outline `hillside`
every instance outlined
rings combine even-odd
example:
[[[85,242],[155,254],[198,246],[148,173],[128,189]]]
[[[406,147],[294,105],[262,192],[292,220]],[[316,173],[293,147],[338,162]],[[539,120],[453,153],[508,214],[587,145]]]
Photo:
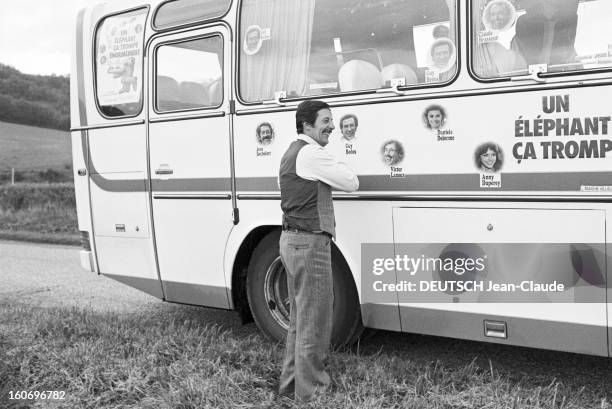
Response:
[[[69,78],[55,75],[48,76],[24,74],[12,67],[0,64],[0,121],[64,130],[69,130],[69,112],[70,108],[69,89]]]
[[[70,168],[72,161],[70,136],[68,132],[29,126],[0,122],[0,173],[5,173],[12,168],[21,171],[55,169],[63,169]]]

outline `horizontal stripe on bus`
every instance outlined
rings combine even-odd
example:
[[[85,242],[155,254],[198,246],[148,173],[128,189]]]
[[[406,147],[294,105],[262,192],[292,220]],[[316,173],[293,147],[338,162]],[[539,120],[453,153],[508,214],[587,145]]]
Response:
[[[404,178],[391,178],[385,175],[369,175],[359,176],[360,188],[355,194],[366,192],[479,192],[484,194],[500,192],[580,192],[582,186],[612,186],[612,172],[569,172],[565,173],[535,173],[501,174],[502,186],[499,188],[479,188],[479,174],[427,175],[409,175]],[[229,192],[231,179],[227,178],[208,178],[152,179],[153,192]],[[111,192],[137,192],[146,190],[146,179],[115,180],[109,179],[105,174],[91,173],[92,180],[100,189]],[[277,177],[238,177],[236,183],[238,192],[278,192]]]
[[[195,178],[175,179],[171,178],[163,180],[159,179],[152,179],[152,188],[153,192],[229,192],[231,189],[231,180],[228,176],[227,178]]]
[[[528,192],[547,191],[551,192],[566,191],[580,191],[581,186],[612,186],[612,172],[566,172],[562,173],[539,173],[501,174],[502,188],[480,189],[480,174],[474,174],[408,175],[404,178],[392,178],[387,175],[359,175],[360,188],[355,194],[363,192],[481,192]],[[258,177],[246,178],[238,177],[237,182],[237,191],[262,191],[267,192],[279,190],[276,177]]]

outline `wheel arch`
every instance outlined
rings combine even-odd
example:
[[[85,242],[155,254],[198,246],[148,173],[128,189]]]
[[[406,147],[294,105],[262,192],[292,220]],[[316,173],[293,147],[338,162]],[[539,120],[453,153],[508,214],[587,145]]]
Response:
[[[281,227],[277,225],[261,225],[250,230],[243,238],[234,257],[231,276],[231,296],[234,309],[239,312],[243,324],[254,321],[250,309],[247,298],[246,281],[248,266],[254,250],[260,241],[269,234],[274,231],[280,231]]]
[[[277,225],[261,225],[251,229],[244,237],[239,246],[233,261],[231,280],[231,292],[232,302],[235,310],[239,312],[243,324],[255,321],[252,316],[247,297],[246,280],[249,262],[255,249],[264,237],[275,231],[280,231],[281,226]],[[346,258],[341,249],[342,246],[338,246],[336,242],[332,241],[331,245],[332,257],[337,257],[338,262],[351,274],[351,279],[356,290],[359,299],[361,293],[358,289],[353,272]]]
[[[346,271],[350,272],[351,278],[356,290],[358,299],[361,305],[361,292],[357,287],[357,283],[355,279],[355,271],[359,271],[350,267],[352,266],[356,268],[356,269],[360,268],[357,260],[353,260],[352,258],[348,257],[349,251],[345,245],[345,243],[337,239],[331,241],[332,247],[332,258],[335,255],[339,257],[338,261],[344,265],[342,266],[346,268]]]

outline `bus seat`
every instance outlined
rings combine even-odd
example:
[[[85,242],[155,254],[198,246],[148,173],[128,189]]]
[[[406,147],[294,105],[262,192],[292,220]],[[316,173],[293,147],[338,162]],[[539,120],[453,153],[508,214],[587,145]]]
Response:
[[[197,82],[188,81],[184,81],[179,84],[179,95],[181,103],[190,107],[204,107],[209,106],[209,96],[207,91],[205,87]]]
[[[405,85],[414,84],[418,82],[417,76],[413,69],[409,66],[404,64],[395,63],[385,66],[382,70],[382,78],[385,85],[390,85],[392,79],[403,78],[405,79]]]
[[[370,63],[362,60],[351,60],[342,65],[338,73],[339,84],[341,92],[371,89],[376,89],[381,88],[383,82],[381,74],[377,67]]]
[[[176,80],[170,77],[159,75],[157,77],[157,89],[156,94],[157,104],[157,108],[163,110],[171,110],[176,109],[179,102],[179,88],[178,84]]]
[[[222,100],[222,83],[221,79],[217,79],[210,84],[208,89],[209,99],[210,106],[216,106],[221,104]]]

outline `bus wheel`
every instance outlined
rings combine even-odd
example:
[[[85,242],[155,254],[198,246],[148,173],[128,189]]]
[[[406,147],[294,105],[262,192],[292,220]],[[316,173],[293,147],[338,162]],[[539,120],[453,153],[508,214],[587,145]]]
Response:
[[[247,279],[247,295],[252,314],[258,326],[267,337],[276,341],[284,341],[289,324],[290,308],[286,273],[279,256],[279,247],[280,231],[276,231],[269,234],[257,245],[249,263]],[[357,341],[363,331],[358,294],[351,273],[338,250],[332,244],[332,268],[334,288],[334,297],[332,339],[332,346],[337,347],[350,345]]]

